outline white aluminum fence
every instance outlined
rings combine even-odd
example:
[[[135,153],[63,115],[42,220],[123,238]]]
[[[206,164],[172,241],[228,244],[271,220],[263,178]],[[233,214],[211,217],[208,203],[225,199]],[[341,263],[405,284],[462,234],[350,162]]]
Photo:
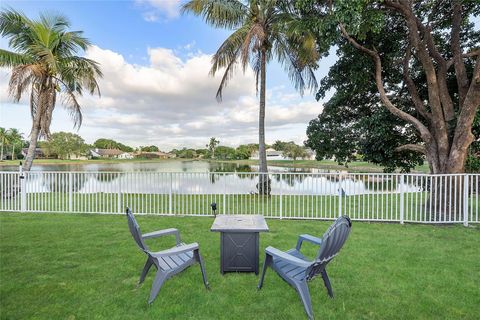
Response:
[[[269,196],[258,195],[257,188],[259,173],[206,173],[114,172],[0,172],[0,211],[102,213],[123,213],[127,205],[137,214],[191,215],[204,216],[213,214],[210,206],[214,201],[217,205],[217,214],[260,214],[270,218],[291,219],[334,219],[339,215],[348,214],[353,220],[428,223],[479,223],[479,174],[439,175],[411,174],[303,173],[269,173],[271,191]]]

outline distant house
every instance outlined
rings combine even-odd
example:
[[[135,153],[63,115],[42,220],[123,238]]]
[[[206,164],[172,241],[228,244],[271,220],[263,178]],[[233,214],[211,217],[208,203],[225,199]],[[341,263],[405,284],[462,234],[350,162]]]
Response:
[[[57,157],[57,155],[49,152],[46,149],[42,148],[36,148],[34,158],[37,159],[56,159]],[[26,157],[28,152],[28,148],[23,148],[21,152],[24,158]]]
[[[92,157],[97,158],[119,158],[119,156],[125,153],[125,152],[118,149],[104,149],[97,148],[90,150]]]
[[[118,159],[133,159],[134,157],[135,156],[131,153],[127,152],[124,152],[118,156]]]
[[[284,155],[282,151],[278,151],[272,148],[268,148],[266,151],[266,155],[267,161],[270,160],[292,160],[292,159]],[[250,158],[250,159],[254,160],[258,160],[259,158],[259,151],[254,151],[256,152],[253,152]]]
[[[139,151],[135,153],[135,156],[139,158],[154,159],[164,159],[173,158],[174,156],[170,155],[172,154],[161,152],[162,151],[153,152]]]
[[[303,159],[308,160],[316,160],[316,152],[313,150],[309,148],[306,149],[307,156]]]
[[[69,156],[68,154],[68,159],[73,160],[88,160],[88,157],[84,155],[70,154]]]

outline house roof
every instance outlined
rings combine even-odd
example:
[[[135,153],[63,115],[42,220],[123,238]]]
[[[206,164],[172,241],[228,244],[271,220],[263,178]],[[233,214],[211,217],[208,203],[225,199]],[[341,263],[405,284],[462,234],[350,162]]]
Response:
[[[155,152],[154,152],[140,151],[135,154],[141,155],[143,154],[144,155],[149,155],[164,156],[168,156],[171,154],[159,151]]]
[[[118,149],[101,149],[97,148],[93,150],[91,151],[93,151],[101,156],[117,156],[121,154],[125,153],[125,152]]]

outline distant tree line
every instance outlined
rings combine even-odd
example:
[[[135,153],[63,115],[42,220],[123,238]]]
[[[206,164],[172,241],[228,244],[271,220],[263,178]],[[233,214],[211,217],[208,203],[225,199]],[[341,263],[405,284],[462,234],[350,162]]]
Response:
[[[50,135],[50,139],[38,142],[38,147],[41,148],[47,158],[56,157],[54,158],[65,159],[77,158],[81,156],[90,156],[90,149],[117,149],[126,152],[132,152],[136,151],[147,152],[160,152],[159,147],[154,145],[146,146],[140,146],[136,148],[126,145],[112,139],[102,138],[98,139],[91,145],[86,143],[80,135],[67,132],[57,132]],[[220,141],[215,138],[211,138],[205,148],[196,149],[192,148],[172,149],[169,153],[174,154],[177,158],[186,159],[205,159],[228,160],[245,160],[250,158],[254,152],[258,152],[260,146],[256,143],[242,144],[235,148],[233,147],[219,145]],[[7,129],[0,127],[0,159],[23,159],[22,148],[28,148],[28,141],[23,140],[23,134],[18,130],[13,128]],[[278,140],[273,144],[266,147],[273,148],[278,151],[282,151],[284,155],[295,160],[299,158],[304,158],[307,154],[305,148],[296,144],[292,141],[286,142]]]

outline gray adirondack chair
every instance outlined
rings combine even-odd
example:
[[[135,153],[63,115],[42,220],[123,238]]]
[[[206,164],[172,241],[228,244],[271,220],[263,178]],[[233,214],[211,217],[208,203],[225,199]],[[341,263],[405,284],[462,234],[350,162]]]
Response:
[[[134,216],[128,207],[126,211],[129,229],[132,235],[139,248],[147,254],[147,259],[140,277],[139,284],[143,283],[148,272],[153,265],[157,270],[152,286],[148,302],[151,304],[157,296],[161,287],[166,280],[184,270],[193,264],[198,262],[200,266],[205,287],[209,290],[209,286],[203,261],[199,251],[199,247],[198,243],[185,244],[181,242],[179,230],[173,228],[156,231],[142,235],[138,224]],[[163,236],[167,235],[175,235],[176,239],[176,246],[169,249],[157,252],[152,252],[145,243],[144,240]]]
[[[307,282],[313,279],[316,275],[321,275],[328,292],[329,296],[333,298],[333,291],[326,270],[327,265],[338,253],[347,239],[351,229],[351,222],[347,215],[339,218],[330,226],[321,239],[307,234],[300,235],[295,249],[284,252],[270,246],[266,248],[266,256],[261,277],[258,285],[258,289],[262,288],[267,267],[271,267],[287,282],[296,289],[304,305],[305,311],[310,319],[313,319],[313,313],[310,295]],[[301,248],[303,241],[310,242],[320,247],[315,259],[311,261],[306,258],[301,252]]]

